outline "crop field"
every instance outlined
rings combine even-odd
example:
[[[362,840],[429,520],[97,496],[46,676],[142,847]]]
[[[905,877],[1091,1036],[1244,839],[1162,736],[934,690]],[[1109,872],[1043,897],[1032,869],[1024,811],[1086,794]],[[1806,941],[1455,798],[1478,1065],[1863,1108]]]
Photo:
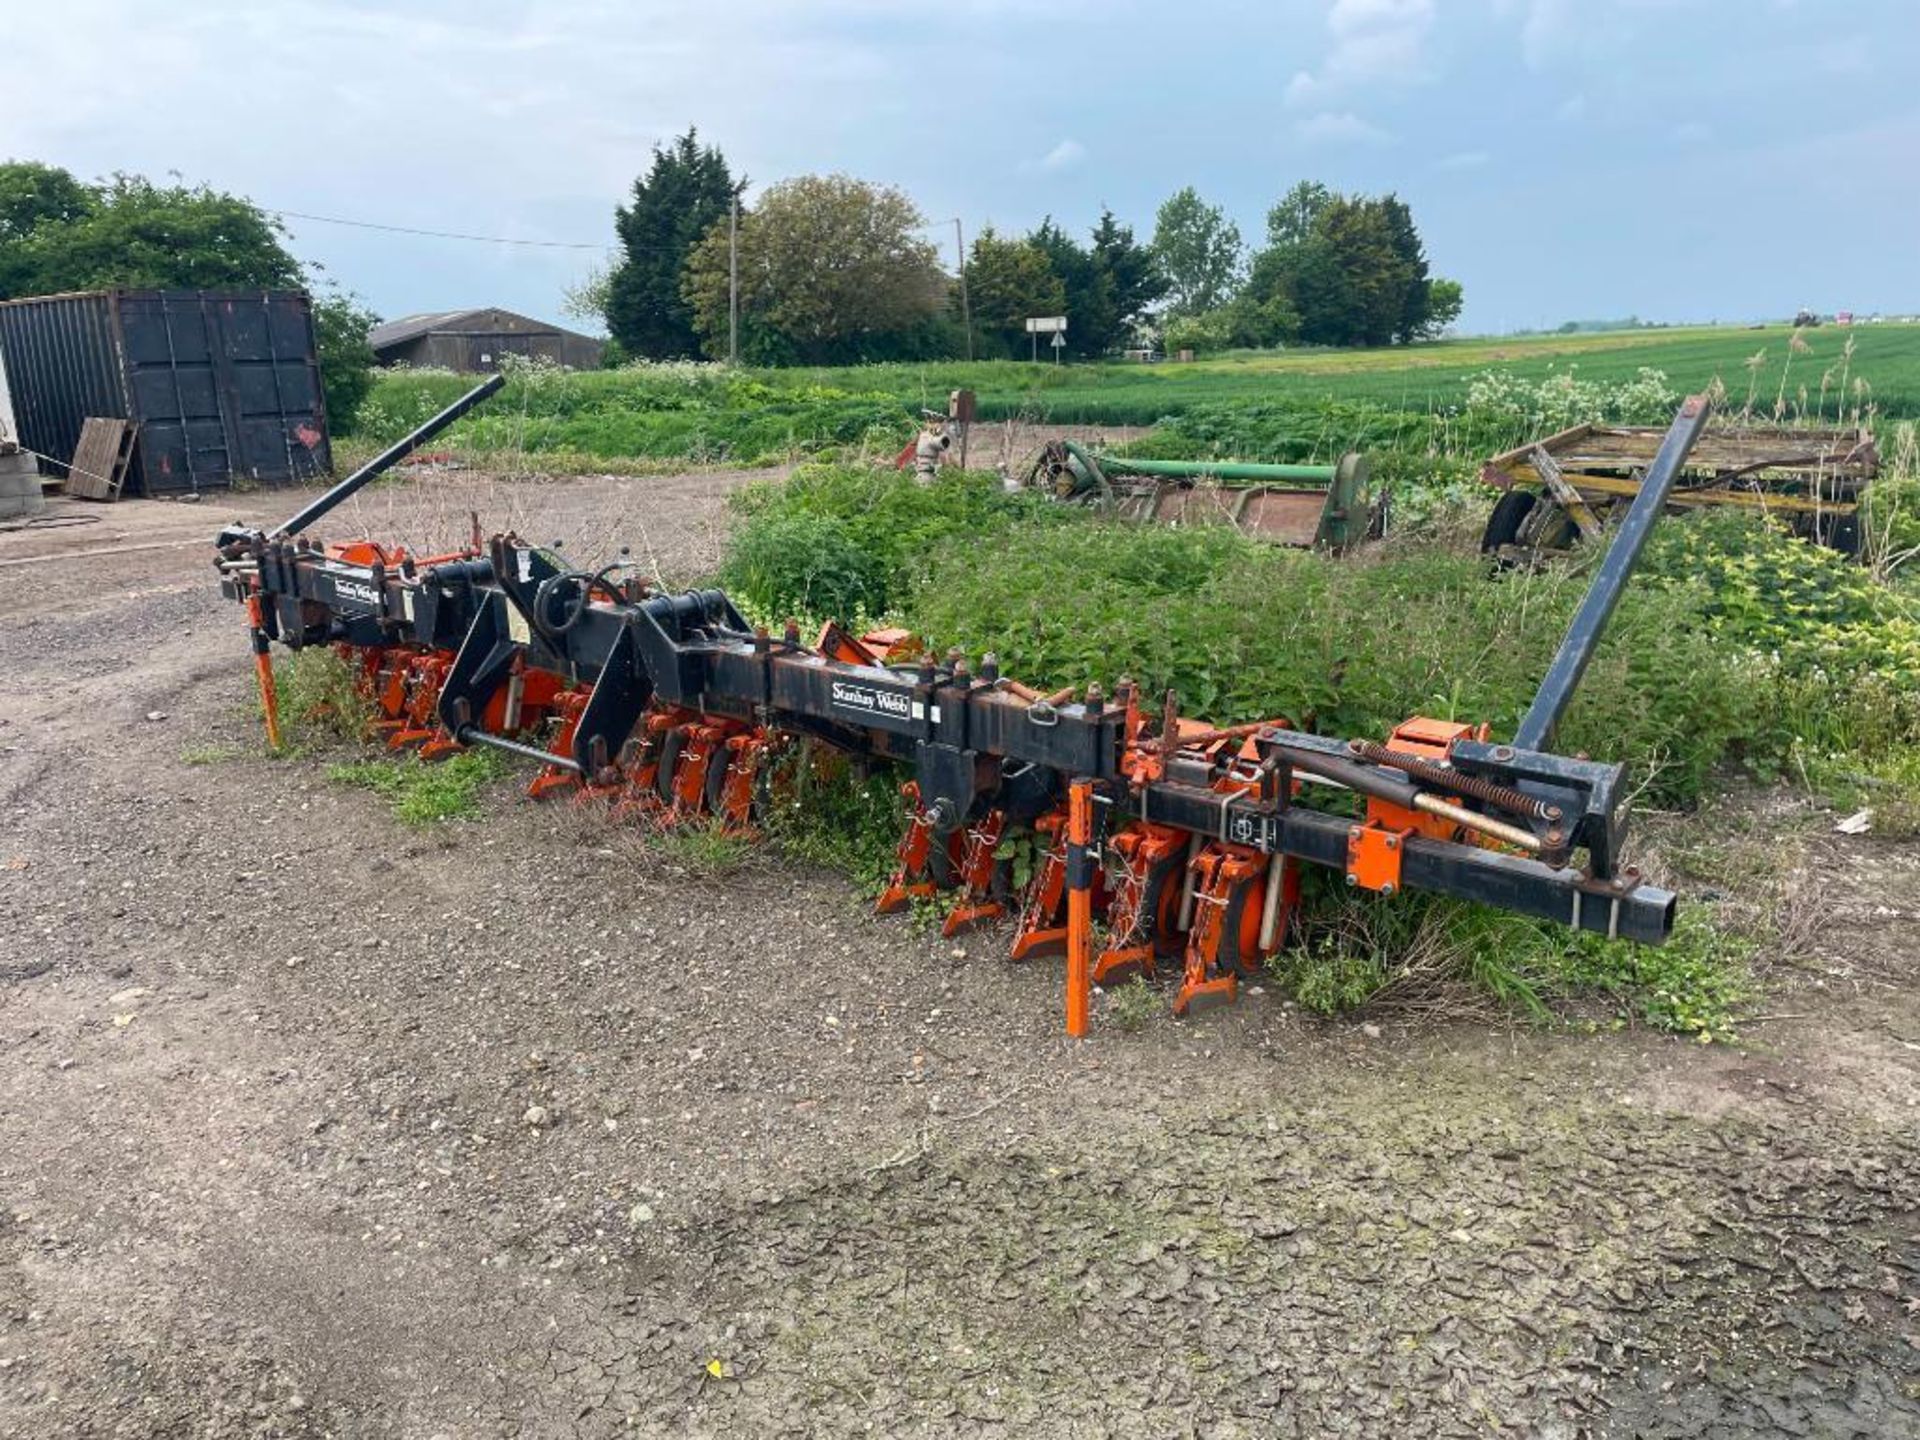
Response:
[[[817,369],[729,371],[713,365],[666,364],[590,373],[522,371],[501,399],[451,432],[448,444],[467,449],[703,463],[765,464],[849,446],[884,452],[909,438],[921,407],[943,409],[952,388],[974,389],[982,419],[1060,425],[1154,425],[1170,417],[1196,416],[1210,436],[1251,459],[1275,448],[1256,433],[1237,437],[1223,419],[1262,407],[1286,412],[1291,431],[1325,432],[1327,445],[1378,444],[1381,431],[1411,423],[1464,428],[1463,445],[1500,444],[1515,436],[1505,417],[1476,413],[1474,380],[1485,377],[1616,388],[1632,385],[1651,369],[1664,377],[1663,393],[1684,393],[1721,383],[1731,406],[1833,421],[1857,411],[1888,419],[1920,417],[1920,324],[1808,330],[1705,328],[1442,342],[1386,350],[1262,352],[1186,363],[1055,365],[1018,362],[939,362]],[[466,388],[469,379],[442,371],[384,373],[358,419],[355,438],[363,444],[393,439]],[[1323,418],[1330,404],[1352,409],[1331,425]],[[1658,419],[1634,413],[1609,418]]]

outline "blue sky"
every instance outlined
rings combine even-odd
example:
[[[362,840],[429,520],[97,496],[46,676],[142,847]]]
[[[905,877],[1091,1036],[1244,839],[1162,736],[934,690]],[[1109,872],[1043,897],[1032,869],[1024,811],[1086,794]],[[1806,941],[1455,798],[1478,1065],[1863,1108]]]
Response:
[[[1301,177],[1356,191],[1396,190],[1411,202],[1436,271],[1464,282],[1466,330],[1495,331],[1631,313],[1658,320],[1759,318],[1797,308],[1920,311],[1920,5],[1913,0],[1042,0],[628,0],[351,3],[347,0],[65,0],[11,16],[0,155],[58,162],[87,177],[118,169],[183,176],[309,214],[599,247],[611,242],[611,213],[654,144],[693,123],[756,183],[829,169],[902,186],[918,202],[950,254],[952,217],[1018,230],[1049,214],[1083,230],[1106,203],[1145,235],[1159,200],[1190,182],[1257,238],[1270,201]],[[494,303],[554,318],[562,295],[603,253],[422,239],[290,219],[295,251],[386,314]],[[103,52],[128,57],[111,84],[83,85]]]

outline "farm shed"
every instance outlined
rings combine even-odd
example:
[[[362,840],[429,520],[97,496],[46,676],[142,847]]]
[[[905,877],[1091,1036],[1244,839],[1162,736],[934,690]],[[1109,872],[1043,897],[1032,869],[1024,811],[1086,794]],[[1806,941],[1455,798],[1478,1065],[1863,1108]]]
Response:
[[[501,357],[508,354],[540,358],[576,369],[592,369],[600,366],[603,341],[503,309],[481,308],[409,316],[374,327],[368,337],[379,364],[440,368],[464,372],[485,372],[500,369]]]
[[[65,472],[88,417],[130,420],[137,436],[124,483],[125,494],[192,494],[228,488],[237,479],[259,482],[304,481],[330,472],[331,461],[309,296],[296,291],[108,290],[0,301],[0,369],[4,369],[18,440],[59,473]]]

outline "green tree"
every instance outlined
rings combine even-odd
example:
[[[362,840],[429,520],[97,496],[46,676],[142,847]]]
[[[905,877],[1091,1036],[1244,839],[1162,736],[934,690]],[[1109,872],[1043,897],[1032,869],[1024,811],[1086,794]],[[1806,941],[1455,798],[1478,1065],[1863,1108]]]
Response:
[[[32,275],[32,262],[23,245],[27,238],[41,224],[69,222],[87,215],[94,206],[94,194],[68,171],[36,162],[9,162],[0,166],[0,300],[39,292]]]
[[[935,322],[949,288],[934,247],[921,238],[925,219],[904,192],[840,175],[798,177],[770,186],[740,219],[739,262],[742,353],[762,363],[843,363],[898,357],[945,341]],[[725,354],[728,334],[728,235],[725,221],[715,224],[689,255],[682,291],[707,354]]]
[[[1391,192],[1377,203],[1393,250],[1404,272],[1399,307],[1400,313],[1393,332],[1393,340],[1405,344],[1427,333],[1430,308],[1430,273],[1423,245],[1408,206]]]
[[[1325,184],[1315,181],[1303,180],[1296,183],[1269,211],[1267,217],[1268,247],[1281,247],[1304,243],[1313,234],[1317,221],[1336,197]]]
[[[330,427],[341,434],[351,432],[360,406],[373,387],[376,358],[368,340],[368,333],[380,320],[358,297],[336,290],[313,298],[312,306],[321,380]]]
[[[1231,298],[1239,273],[1243,250],[1240,232],[1219,206],[1207,205],[1190,185],[1177,192],[1159,207],[1152,246],[1159,269],[1166,279],[1169,315],[1196,315],[1216,308]]]
[[[1423,335],[1429,337],[1440,334],[1457,321],[1463,308],[1464,292],[1460,281],[1444,278],[1435,278],[1430,282],[1428,313]]]
[[[1149,311],[1165,294],[1167,286],[1150,249],[1136,241],[1131,227],[1120,225],[1110,210],[1103,208],[1101,219],[1092,232],[1092,259],[1097,271],[1105,278],[1111,309],[1113,331],[1089,347],[1101,353],[1121,346],[1146,318]]]
[[[30,294],[112,287],[206,289],[235,288],[296,289],[305,283],[301,266],[281,242],[285,231],[279,221],[246,199],[203,187],[159,186],[139,175],[117,174],[91,190],[91,203],[78,213],[40,221],[17,242]]]
[[[1301,306],[1304,337],[1329,345],[1385,346],[1399,336],[1406,314],[1406,292],[1413,279],[1411,269],[1396,245],[1394,226],[1384,203],[1362,197],[1337,197],[1316,223],[1315,240],[1325,245],[1342,283],[1329,291],[1329,303],[1317,313]]]
[[[1110,276],[1097,264],[1092,252],[1074,240],[1048,217],[1028,238],[1028,242],[1045,256],[1052,271],[1061,281],[1064,298],[1063,310],[1068,319],[1067,348],[1074,355],[1097,356],[1110,348],[1119,329]]]
[[[1031,352],[1025,336],[1026,318],[1069,313],[1066,285],[1053,268],[1048,253],[1032,238],[1003,237],[988,224],[974,238],[966,264],[968,292],[975,324],[983,340],[999,355],[1024,356]]]
[[[694,128],[665,147],[654,146],[649,172],[634,181],[630,203],[616,210],[616,230],[622,254],[605,281],[604,293],[584,292],[583,304],[600,304],[607,326],[626,354],[650,358],[681,358],[699,353],[701,335],[682,282],[689,255],[716,224],[722,224],[745,186],[745,178],[734,179],[718,147],[700,145]]]
[[[1425,251],[1409,207],[1395,195],[1375,197],[1337,195],[1317,182],[1301,181],[1268,213],[1268,246],[1254,258],[1245,290],[1249,317],[1238,328],[1243,332],[1280,333],[1291,318],[1297,338],[1307,343],[1336,346],[1401,344],[1436,332],[1459,314],[1459,286],[1431,279]]]

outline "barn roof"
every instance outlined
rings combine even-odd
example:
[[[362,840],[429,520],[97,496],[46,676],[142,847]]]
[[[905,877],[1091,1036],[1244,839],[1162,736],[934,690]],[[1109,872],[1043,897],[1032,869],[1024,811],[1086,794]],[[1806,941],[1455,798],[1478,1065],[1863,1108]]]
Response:
[[[561,327],[496,307],[477,307],[467,309],[424,313],[407,316],[373,327],[368,334],[370,347],[380,350],[433,333],[499,333],[504,319],[512,330],[534,334],[577,334]]]

